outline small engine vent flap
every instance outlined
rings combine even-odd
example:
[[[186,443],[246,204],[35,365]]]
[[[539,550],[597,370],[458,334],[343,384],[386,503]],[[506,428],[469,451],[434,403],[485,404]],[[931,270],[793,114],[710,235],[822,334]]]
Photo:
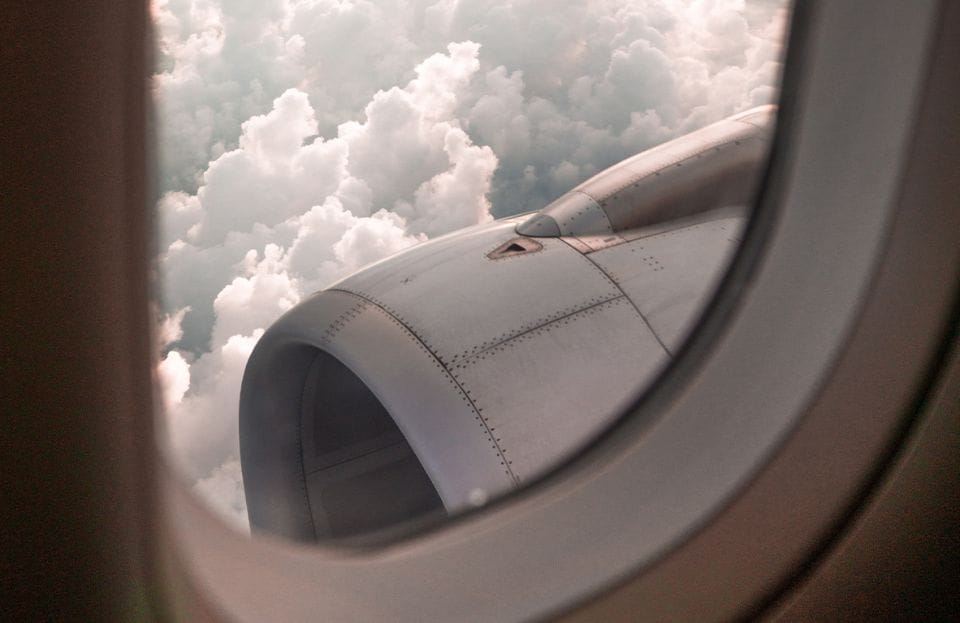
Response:
[[[515,256],[533,253],[540,251],[543,247],[541,243],[526,237],[521,237],[508,240],[486,255],[490,260],[497,260]]]

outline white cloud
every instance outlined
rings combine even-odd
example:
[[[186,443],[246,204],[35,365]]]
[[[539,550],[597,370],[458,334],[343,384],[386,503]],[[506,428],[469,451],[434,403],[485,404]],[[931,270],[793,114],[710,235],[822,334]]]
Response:
[[[158,347],[162,349],[171,344],[181,339],[183,335],[182,323],[185,315],[190,311],[190,307],[183,307],[170,314],[164,316],[158,321],[157,335]]]
[[[213,304],[218,296],[232,297],[248,286],[249,251],[262,252],[271,244],[278,246],[274,281],[286,279],[294,290],[298,279],[315,288],[361,266],[355,258],[373,259],[419,240],[421,234],[434,235],[490,218],[487,196],[498,159],[489,147],[475,145],[451,115],[477,66],[478,45],[469,43],[449,44],[447,54],[433,54],[415,68],[414,76],[407,85],[375,93],[365,108],[366,120],[342,123],[335,138],[316,137],[315,112],[305,92],[289,88],[274,100],[271,110],[243,121],[237,147],[216,157],[202,174],[197,192],[170,191],[160,199],[161,242],[167,245],[160,264],[168,284],[167,304],[173,307],[190,306],[193,310],[184,320],[183,346],[199,354],[203,348],[221,343],[232,329],[222,328],[210,343],[214,325],[231,326],[227,320],[218,320]],[[357,249],[360,230],[347,234],[350,227],[379,231],[376,247]],[[340,236],[349,235],[338,255],[330,253]],[[372,221],[355,221],[384,210],[389,210]],[[221,292],[228,283],[235,289]],[[291,266],[290,275],[279,274]]]
[[[189,364],[180,352],[171,349],[160,362],[157,369],[161,394],[165,410],[170,413],[177,408],[190,386],[190,368]]]
[[[200,356],[189,366],[190,390],[166,410],[167,428],[171,450],[176,464],[189,478],[196,480],[208,476],[217,467],[225,462],[239,457],[237,416],[240,384],[244,367],[251,351],[264,331],[257,329],[250,335],[233,335],[217,348]]]
[[[490,204],[486,196],[490,189],[490,182],[498,161],[491,148],[472,145],[466,134],[458,128],[452,127],[444,135],[443,148],[452,167],[423,182],[414,193],[415,198],[412,204],[402,200],[395,205],[396,212],[406,217],[409,230],[416,232],[437,235],[474,224],[491,220]]]
[[[508,0],[351,0],[153,0],[152,13],[158,36],[158,69],[153,81],[159,120],[160,177],[159,226],[165,321],[158,331],[160,358],[158,373],[172,446],[183,470],[196,484],[195,489],[240,526],[245,512],[237,450],[237,402],[242,371],[250,351],[268,324],[303,297],[365,265],[427,238],[498,216],[539,208],[577,183],[630,154],[775,97],[786,12],[784,1],[564,0],[549,3]]]
[[[238,276],[221,290],[214,300],[213,305],[216,317],[212,337],[213,344],[227,344],[233,336],[250,334],[267,326],[280,315],[294,306],[301,299],[296,279],[288,273],[281,248],[273,244],[267,244],[261,257],[256,250],[247,251],[242,263],[245,276]]]
[[[239,459],[229,459],[212,471],[210,475],[197,481],[192,489],[204,499],[208,500],[214,505],[214,509],[232,525],[242,531],[248,531],[249,527]]]

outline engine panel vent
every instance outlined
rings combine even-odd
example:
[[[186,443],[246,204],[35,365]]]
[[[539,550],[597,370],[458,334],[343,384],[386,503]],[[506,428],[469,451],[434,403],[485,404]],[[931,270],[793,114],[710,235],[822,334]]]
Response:
[[[487,257],[492,260],[504,259],[510,257],[538,252],[543,248],[542,244],[530,238],[522,237],[509,240],[487,254]]]

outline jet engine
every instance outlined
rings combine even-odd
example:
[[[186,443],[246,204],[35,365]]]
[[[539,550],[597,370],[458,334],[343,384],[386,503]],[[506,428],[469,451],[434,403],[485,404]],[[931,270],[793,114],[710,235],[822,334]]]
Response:
[[[372,533],[411,519],[464,511],[511,490],[555,467],[616,420],[671,358],[698,317],[736,247],[768,150],[775,109],[769,106],[748,111],[632,157],[596,175],[537,212],[481,224],[417,245],[360,271],[301,302],[266,331],[249,358],[242,385],[239,420],[242,469],[251,528],[304,542]]]

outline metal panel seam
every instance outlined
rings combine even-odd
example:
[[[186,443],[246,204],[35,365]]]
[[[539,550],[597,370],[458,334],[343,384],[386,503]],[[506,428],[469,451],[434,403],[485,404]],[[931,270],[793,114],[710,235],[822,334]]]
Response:
[[[357,298],[368,304],[371,309],[379,310],[398,326],[422,349],[437,362],[439,368],[458,391],[473,411],[477,420],[481,422],[489,441],[497,453],[505,470],[515,485],[519,485],[519,479],[513,471],[505,455],[506,451],[500,445],[480,409],[479,410],[470,394],[450,371],[445,363],[422,338],[395,313],[390,308],[368,295],[341,287],[326,290],[344,293]]]
[[[586,197],[594,208],[598,210],[606,226],[606,233],[611,234],[615,233],[609,214],[606,211],[604,206],[600,204],[596,198],[595,198],[585,190],[578,187],[570,191],[571,194],[580,194]],[[561,235],[576,235],[571,232],[567,234],[561,231]],[[561,224],[561,230],[563,230],[563,224]]]
[[[596,267],[622,294],[630,303],[633,308],[667,355],[668,357],[673,358],[673,354],[665,344],[636,304],[626,293],[615,279],[595,261],[586,254],[582,254],[582,257]]]
[[[453,361],[459,360],[453,369],[466,368],[479,357],[493,349],[501,347],[531,333],[599,307],[620,299],[629,298],[623,294],[603,299],[558,316],[519,331],[478,351],[455,356]]]

